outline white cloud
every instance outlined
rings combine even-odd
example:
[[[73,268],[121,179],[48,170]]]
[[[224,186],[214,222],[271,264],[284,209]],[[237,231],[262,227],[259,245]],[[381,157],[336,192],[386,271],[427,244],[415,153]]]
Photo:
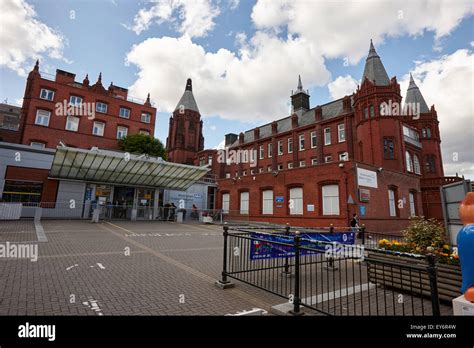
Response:
[[[474,180],[474,137],[474,101],[472,97],[472,91],[474,87],[474,56],[472,51],[468,49],[461,49],[449,55],[443,56],[439,59],[425,62],[417,62],[412,74],[429,107],[434,103],[438,118],[442,143],[441,144],[445,175],[455,175],[456,172]],[[400,82],[402,92],[406,93],[410,77],[407,73]]]
[[[1,18],[0,43],[0,66],[4,66],[14,71],[18,74],[22,76],[26,75],[26,69],[31,69],[31,60],[40,58],[45,55],[57,59],[63,59],[63,49],[65,42],[64,37],[57,31],[49,27],[38,19],[34,8],[23,0],[9,0],[7,1],[2,1],[1,9],[2,13]]]
[[[297,75],[301,74],[305,88],[317,85],[321,86],[329,82],[330,75],[325,66],[316,44],[295,38],[284,40],[265,33],[257,33],[246,46],[247,53],[241,56],[225,49],[220,49],[216,52],[206,52],[203,47],[192,42],[189,37],[173,38],[166,37],[148,39],[132,48],[127,57],[127,62],[137,65],[139,69],[138,78],[130,88],[131,94],[142,96],[149,92],[158,99],[160,111],[170,112],[174,109],[183,91],[187,77],[193,78],[193,92],[203,116],[219,115],[223,118],[252,122],[260,122],[282,117],[289,114],[288,102],[291,89],[297,86]]]
[[[213,148],[217,150],[225,149],[225,139],[223,140],[215,147]]]
[[[239,5],[240,4],[240,0],[228,0],[229,7],[231,10],[235,10]]]
[[[214,125],[210,125],[209,128],[211,131],[214,131],[218,128]]]
[[[388,37],[404,35],[419,36],[427,30],[434,32],[437,39],[445,37],[459,24],[460,20],[473,11],[465,0],[447,3],[440,1],[403,2],[385,1],[358,1],[355,7],[342,2],[276,1],[257,1],[252,12],[252,19],[257,30],[251,37],[240,31],[235,36],[236,50],[220,49],[216,51],[208,51],[205,46],[194,43],[188,34],[178,38],[165,37],[148,39],[132,47],[127,56],[127,62],[138,67],[138,78],[130,87],[131,93],[142,96],[149,92],[157,98],[160,111],[172,112],[181,95],[187,78],[193,78],[194,93],[203,116],[215,116],[257,124],[289,115],[289,92],[296,87],[297,75],[301,74],[305,88],[325,85],[331,81],[331,76],[325,65],[325,59],[329,57],[347,57],[351,63],[356,63],[367,54],[368,44],[371,36],[377,44]],[[354,77],[342,76],[334,80],[328,87],[333,98],[353,92],[356,85]],[[159,18],[174,18],[171,14],[161,15],[152,15],[149,22]],[[287,37],[278,36],[285,28],[289,31]]]
[[[349,75],[345,76],[339,76],[333,81],[328,84],[328,87],[330,94],[332,100],[338,99],[343,97],[347,95],[351,95],[357,89],[358,81]]]
[[[435,35],[435,47],[440,45],[440,39],[450,34],[463,18],[474,12],[474,7],[470,0],[444,1],[429,0],[419,1],[406,0],[402,1],[389,0],[383,1],[376,0],[354,1],[329,1],[259,0],[254,7],[251,15],[254,23],[258,29],[278,31],[286,27],[289,33],[297,35],[313,42],[318,42],[324,56],[330,58],[347,57],[351,64],[355,64],[366,54],[368,39],[373,38],[375,45],[383,42],[386,37],[393,37],[407,35],[415,37],[421,35],[426,31],[432,31]]]
[[[206,36],[208,32],[212,31],[215,25],[214,19],[220,14],[219,8],[212,3],[212,0],[152,0],[153,5],[147,9],[140,9],[134,20],[134,25],[125,27],[134,31],[137,35],[146,30],[155,22],[161,24],[165,22],[174,23],[176,29],[179,33],[193,37],[201,37]]]

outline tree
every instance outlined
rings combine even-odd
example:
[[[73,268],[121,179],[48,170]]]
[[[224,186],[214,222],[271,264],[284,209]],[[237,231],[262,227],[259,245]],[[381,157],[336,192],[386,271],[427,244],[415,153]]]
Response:
[[[167,154],[165,149],[163,145],[160,140],[148,135],[140,134],[132,134],[120,139],[119,139],[118,143],[120,150],[131,153],[138,154],[146,154],[157,157],[162,157],[165,161],[167,158]]]

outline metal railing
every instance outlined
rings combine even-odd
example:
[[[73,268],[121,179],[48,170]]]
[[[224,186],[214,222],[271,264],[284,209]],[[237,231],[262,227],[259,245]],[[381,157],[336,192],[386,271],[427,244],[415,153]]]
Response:
[[[440,308],[437,284],[437,271],[434,255],[422,256],[404,253],[414,262],[403,263],[392,259],[384,259],[373,256],[374,252],[386,255],[384,251],[372,250],[368,257],[363,246],[303,238],[299,232],[292,233],[289,226],[285,228],[285,232],[277,231],[270,233],[259,230],[255,232],[247,227],[224,225],[223,269],[218,283],[224,288],[231,284],[230,279],[234,279],[286,299],[292,306],[291,314],[300,314],[303,308],[328,315],[440,315]],[[342,231],[333,233],[351,233]],[[425,258],[428,264],[422,263]]]

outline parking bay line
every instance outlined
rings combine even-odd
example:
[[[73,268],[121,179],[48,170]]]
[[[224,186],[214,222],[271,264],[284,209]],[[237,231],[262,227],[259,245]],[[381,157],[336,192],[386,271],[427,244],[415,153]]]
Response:
[[[161,253],[149,247],[127,237],[118,232],[113,230],[102,224],[98,225],[105,230],[147,252],[174,266],[186,272],[191,274],[204,281],[214,284],[216,279],[209,276],[176,260]],[[262,306],[266,306],[266,308],[270,309],[272,305],[264,300],[258,299],[244,291],[236,288],[229,289],[224,290],[230,293],[261,308]],[[127,229],[109,222],[104,222],[107,224],[120,229],[129,233],[135,233],[132,231]]]

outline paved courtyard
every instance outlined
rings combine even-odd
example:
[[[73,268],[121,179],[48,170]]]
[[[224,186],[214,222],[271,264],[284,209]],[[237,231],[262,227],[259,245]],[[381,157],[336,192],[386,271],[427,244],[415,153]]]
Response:
[[[38,247],[38,258],[36,262],[25,259],[0,258],[0,315],[222,315],[258,307],[269,311],[271,306],[283,302],[280,298],[240,283],[235,288],[223,290],[215,287],[214,282],[220,275],[222,264],[222,228],[218,226],[190,225],[156,222],[106,222],[95,224],[88,221],[51,221],[42,222],[48,242],[34,242]],[[25,221],[3,222],[1,224],[0,242],[29,243],[36,240],[33,222]]]

